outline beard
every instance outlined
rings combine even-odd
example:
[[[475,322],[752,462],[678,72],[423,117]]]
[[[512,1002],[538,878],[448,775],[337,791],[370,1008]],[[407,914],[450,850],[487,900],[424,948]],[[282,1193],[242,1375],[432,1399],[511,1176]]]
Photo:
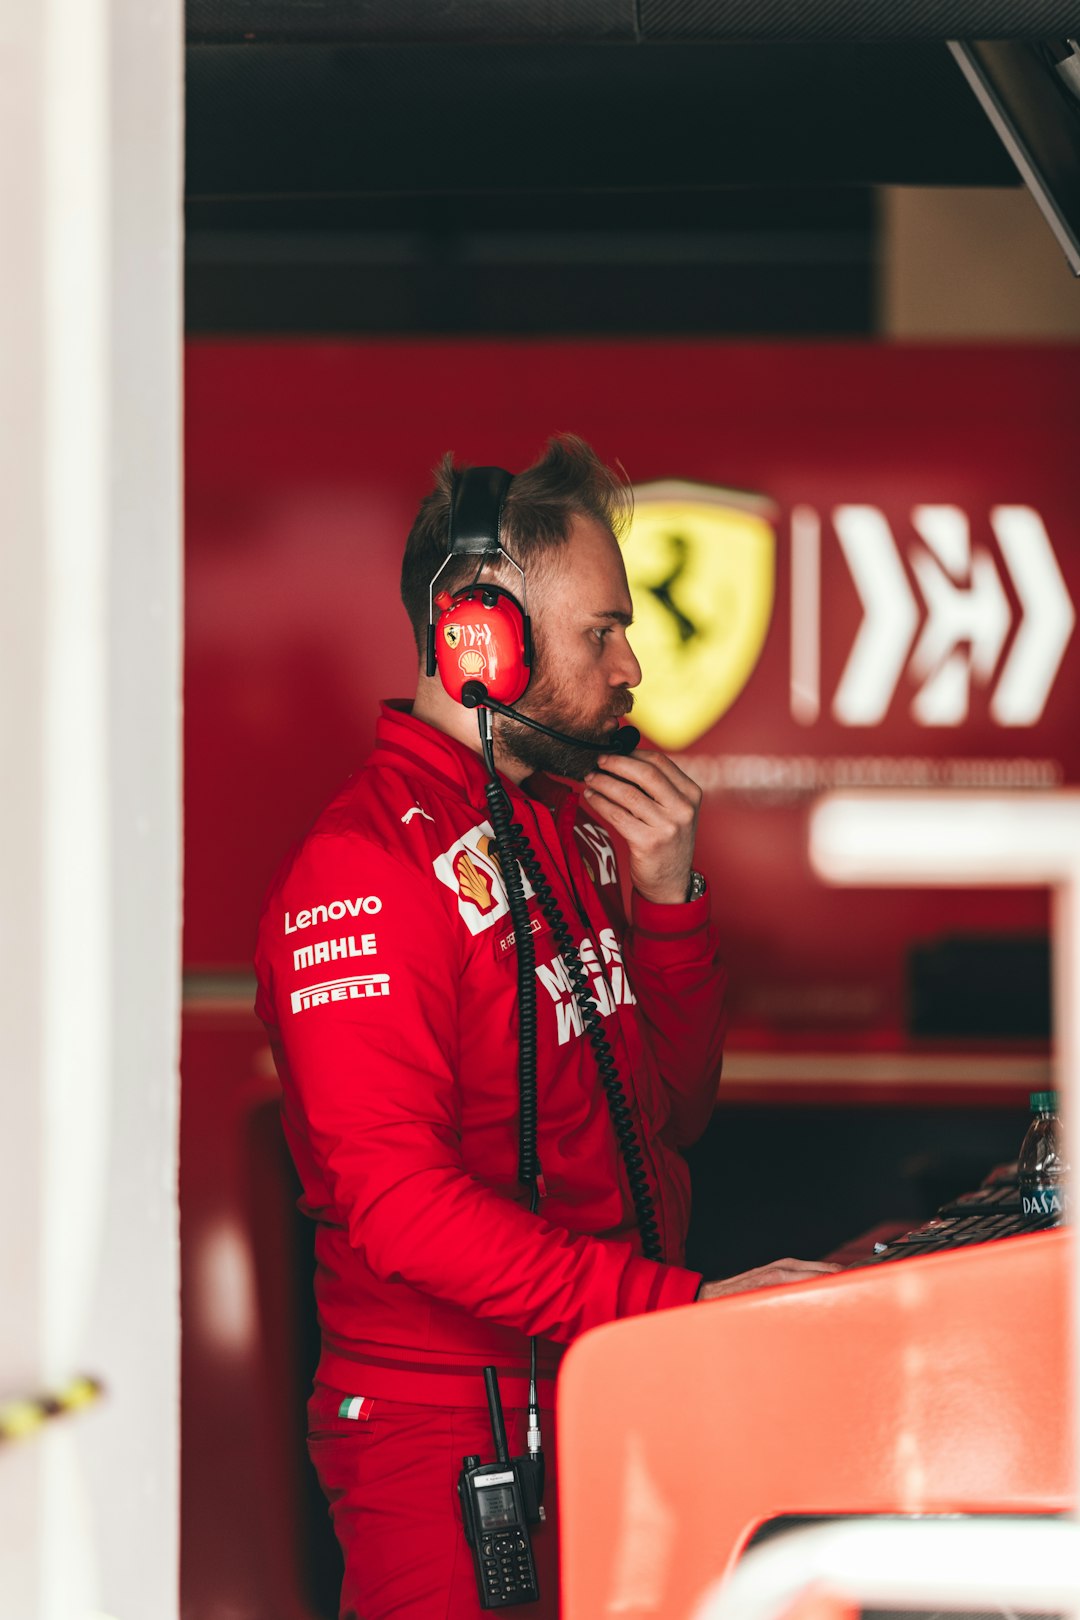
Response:
[[[494,716],[494,738],[498,748],[517,762],[536,770],[579,781],[595,767],[598,754],[608,748],[614,732],[610,722],[630,712],[634,700],[628,690],[613,692],[610,705],[600,717],[584,715],[569,693],[540,686],[528,696],[527,705],[517,704],[532,718],[553,728],[596,743],[596,748],[582,747],[546,736],[502,715]]]

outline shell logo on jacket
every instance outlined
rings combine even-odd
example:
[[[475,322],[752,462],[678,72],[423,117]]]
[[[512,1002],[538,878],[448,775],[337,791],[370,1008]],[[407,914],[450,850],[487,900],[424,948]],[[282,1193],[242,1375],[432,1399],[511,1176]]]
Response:
[[[488,820],[469,828],[432,862],[435,874],[457,897],[459,913],[472,935],[476,935],[493,926],[509,913],[509,904],[498,859],[494,852],[494,830]],[[532,898],[534,891],[523,874],[523,888],[526,899]]]

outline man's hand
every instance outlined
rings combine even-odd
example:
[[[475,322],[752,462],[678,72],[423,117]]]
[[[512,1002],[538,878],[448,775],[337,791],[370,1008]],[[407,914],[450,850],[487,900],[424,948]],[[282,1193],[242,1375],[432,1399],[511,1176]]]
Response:
[[[762,1288],[804,1281],[837,1272],[842,1267],[829,1262],[804,1261],[789,1258],[773,1262],[726,1279],[703,1283],[696,1298],[704,1301]]]
[[[664,904],[678,904],[685,901],[692,869],[696,821],[702,797],[701,789],[668,758],[657,751],[639,751],[631,756],[602,754],[597,761],[598,769],[584,776],[585,798],[590,811],[624,837],[630,852],[630,875],[634,887],[646,900]]]

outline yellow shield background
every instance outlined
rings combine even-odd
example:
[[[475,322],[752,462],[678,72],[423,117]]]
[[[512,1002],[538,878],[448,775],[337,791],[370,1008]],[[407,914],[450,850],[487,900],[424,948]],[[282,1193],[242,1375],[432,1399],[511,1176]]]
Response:
[[[636,616],[630,638],[644,675],[635,695],[634,718],[644,732],[664,749],[680,749],[698,738],[724,714],[745,686],[762,650],[771,618],[775,587],[775,505],[766,498],[698,484],[669,481],[634,487],[635,515],[622,549]]]

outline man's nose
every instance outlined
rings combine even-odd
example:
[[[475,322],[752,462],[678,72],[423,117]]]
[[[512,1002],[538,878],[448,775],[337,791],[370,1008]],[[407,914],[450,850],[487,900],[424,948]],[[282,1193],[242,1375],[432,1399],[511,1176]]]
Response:
[[[612,673],[612,685],[623,685],[633,688],[640,684],[642,677],[640,665],[627,639],[620,650],[622,655],[618,661],[617,670]]]

